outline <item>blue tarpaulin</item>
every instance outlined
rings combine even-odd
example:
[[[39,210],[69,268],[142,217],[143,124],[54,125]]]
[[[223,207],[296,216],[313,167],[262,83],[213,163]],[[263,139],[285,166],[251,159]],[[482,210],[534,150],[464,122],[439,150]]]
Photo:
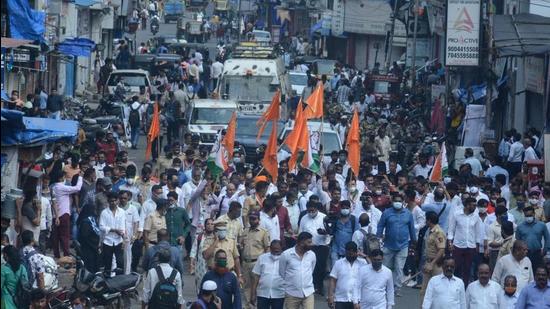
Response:
[[[88,7],[93,5],[97,3],[102,3],[102,1],[100,0],[76,0],[74,1],[75,5],[79,6],[83,6]]]
[[[43,35],[45,31],[45,12],[32,9],[29,4],[28,0],[7,0],[8,9],[9,11],[10,28],[11,38],[24,39],[43,42],[44,40]]]
[[[76,139],[78,132],[78,122],[70,120],[58,120],[46,118],[29,117],[25,117],[22,112],[14,110],[2,109],[1,112],[2,119],[1,132],[1,142],[3,146],[20,145],[32,145],[43,144],[56,141],[60,139],[67,139],[73,141]]]
[[[91,40],[84,38],[76,38],[72,39],[65,39],[62,43],[58,44],[57,48],[61,54],[76,56],[90,57],[92,51],[95,47],[95,42]]]

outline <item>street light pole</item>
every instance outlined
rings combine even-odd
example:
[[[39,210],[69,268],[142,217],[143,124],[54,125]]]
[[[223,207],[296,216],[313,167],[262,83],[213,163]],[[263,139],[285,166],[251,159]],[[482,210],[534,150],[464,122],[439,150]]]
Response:
[[[386,69],[386,73],[387,72],[389,71],[390,63],[389,65],[390,61],[389,58],[391,58],[394,36],[395,28],[395,24],[397,12],[397,5],[399,0],[394,0],[394,3],[392,15],[392,20],[390,33],[388,42],[386,46],[388,47],[385,52],[384,60]]]
[[[419,4],[419,0],[415,0],[414,15],[414,31],[413,36],[412,57],[412,64],[410,72],[412,72],[411,81],[411,88],[413,92],[415,92],[416,72],[416,52],[417,36],[418,14]]]

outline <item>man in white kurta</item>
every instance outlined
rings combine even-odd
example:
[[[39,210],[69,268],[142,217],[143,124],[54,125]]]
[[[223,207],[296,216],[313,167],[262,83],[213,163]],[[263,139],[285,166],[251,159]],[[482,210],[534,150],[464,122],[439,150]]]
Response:
[[[499,309],[498,297],[502,290],[501,286],[497,282],[490,280],[490,267],[486,264],[480,264],[478,268],[478,279],[469,285],[466,291],[466,301],[467,309]]]
[[[359,304],[361,309],[387,309],[392,308],[395,303],[394,300],[394,286],[392,273],[390,269],[382,265],[383,258],[383,254],[381,250],[372,250],[370,256],[371,264],[368,264],[361,268],[359,277],[360,277],[359,281],[354,290],[353,297],[353,304]]]

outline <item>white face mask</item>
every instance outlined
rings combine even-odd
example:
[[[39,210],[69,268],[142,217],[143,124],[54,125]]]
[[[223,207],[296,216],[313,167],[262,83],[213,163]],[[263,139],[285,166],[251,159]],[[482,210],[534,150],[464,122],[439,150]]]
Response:
[[[227,234],[227,231],[223,230],[221,231],[217,231],[217,235],[219,239],[225,239]]]
[[[532,205],[537,205],[539,200],[534,198],[530,199],[529,198],[529,203]]]
[[[350,186],[348,189],[349,192],[354,193],[357,191],[357,187],[355,186]]]
[[[341,209],[340,212],[342,216],[349,216],[350,214],[350,209],[344,208],[346,209]]]
[[[487,208],[485,207],[478,207],[478,212],[481,214],[485,214],[487,212]]]
[[[528,223],[533,223],[535,218],[533,217],[525,217],[525,222]]]
[[[127,182],[129,185],[133,185],[134,183],[134,179],[132,178],[128,179],[127,178]]]
[[[379,196],[380,195],[382,195],[382,190],[377,190],[376,189],[375,194]]]
[[[394,209],[398,210],[403,208],[403,203],[401,202],[394,202],[392,206],[393,206]]]

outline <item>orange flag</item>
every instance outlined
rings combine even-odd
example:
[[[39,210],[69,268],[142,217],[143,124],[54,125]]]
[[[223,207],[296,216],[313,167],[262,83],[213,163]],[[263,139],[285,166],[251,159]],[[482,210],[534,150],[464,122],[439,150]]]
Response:
[[[290,134],[286,137],[285,144],[291,151],[291,158],[289,162],[289,169],[291,170],[295,168],[297,161],[299,152],[302,151],[307,152],[309,147],[309,131],[307,125],[307,121],[305,113],[303,106],[300,101],[298,105],[295,120],[294,127]]]
[[[280,116],[280,90],[278,89],[274,95],[271,104],[258,121],[256,125],[260,128],[258,130],[257,141],[258,141],[263,132],[268,121],[274,121],[279,120]]]
[[[273,183],[277,183],[278,171],[277,150],[278,152],[277,137],[277,120],[272,120],[272,128],[270,137],[267,145],[262,163],[265,169],[272,177]]]
[[[315,89],[307,99],[307,107],[305,110],[307,120],[308,119],[322,118],[323,116],[324,91],[323,83],[319,81]]]
[[[346,146],[348,153],[348,163],[356,177],[359,175],[360,157],[360,142],[359,119],[357,109],[355,109],[351,124],[351,126],[347,136]]]
[[[158,105],[158,101],[152,104],[154,104],[154,109],[153,116],[150,128],[148,133],[147,140],[147,146],[145,155],[145,159],[148,160],[152,152],[152,143],[160,134],[160,123]]]
[[[223,139],[223,143],[228,154],[228,158],[229,160],[233,157],[234,149],[235,138],[236,124],[236,112],[234,112],[228,124],[225,135]]]

